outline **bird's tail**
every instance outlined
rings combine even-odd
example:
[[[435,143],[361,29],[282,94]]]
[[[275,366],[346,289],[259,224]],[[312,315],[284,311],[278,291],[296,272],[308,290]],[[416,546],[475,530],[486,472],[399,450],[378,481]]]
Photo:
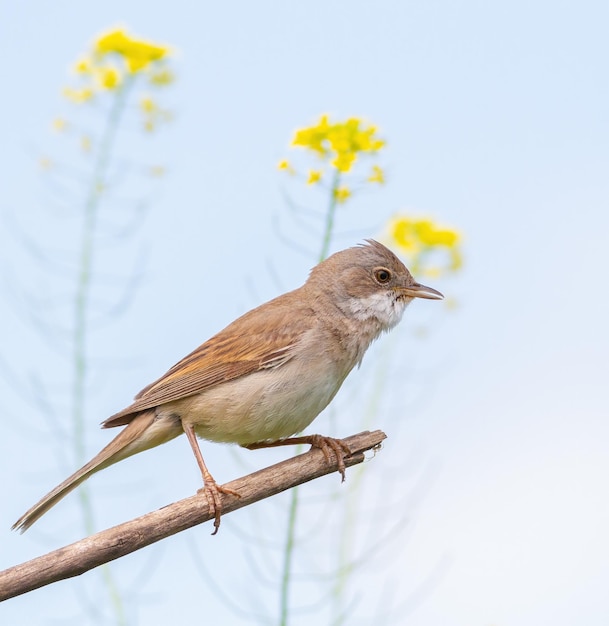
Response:
[[[128,425],[105,447],[90,461],[51,491],[19,518],[11,528],[24,532],[51,508],[65,496],[93,474],[111,465],[132,455],[170,440],[183,432],[180,421],[173,419],[158,419],[154,410],[148,410],[136,415]]]

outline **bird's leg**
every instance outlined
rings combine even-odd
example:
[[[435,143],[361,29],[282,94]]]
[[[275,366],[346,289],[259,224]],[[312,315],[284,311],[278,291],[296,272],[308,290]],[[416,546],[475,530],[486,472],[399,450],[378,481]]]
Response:
[[[275,441],[265,441],[241,446],[251,450],[287,445],[308,444],[321,450],[328,464],[331,464],[331,452],[333,452],[336,459],[339,472],[344,483],[345,478],[345,469],[344,456],[349,456],[352,452],[346,443],[340,439],[316,434],[312,435],[286,438]]]
[[[219,493],[240,497],[240,494],[236,492],[218,485],[207,468],[200,450],[194,428],[192,425],[183,424],[183,428],[188,439],[202,474],[204,485],[202,490],[205,494],[210,508],[210,512],[214,515],[214,530],[212,535],[216,534],[219,528],[220,524],[222,509],[222,501]]]

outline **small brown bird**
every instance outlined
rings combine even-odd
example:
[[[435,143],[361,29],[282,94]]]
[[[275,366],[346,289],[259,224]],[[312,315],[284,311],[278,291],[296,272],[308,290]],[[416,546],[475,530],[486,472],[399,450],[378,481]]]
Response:
[[[329,461],[333,453],[344,481],[344,455],[350,452],[342,440],[318,435],[291,437],[306,428],[331,401],[354,366],[359,364],[372,341],[399,322],[406,307],[414,298],[443,299],[441,292],[417,283],[402,262],[387,248],[372,239],[364,244],[338,252],[316,266],[303,286],[276,298],[246,313],[176,364],[163,376],[142,390],[131,405],[102,422],[104,428],[126,426],[123,430],[89,462],[49,493],[23,515],[12,527],[23,532],[68,493],[96,472],[132,455],[166,442],[183,433],[187,436],[203,477],[205,495],[215,516],[214,533],[218,530],[222,508],[220,493],[236,494],[218,485],[206,468],[196,437],[218,442],[235,443],[250,449],[280,445],[307,443],[322,450]]]

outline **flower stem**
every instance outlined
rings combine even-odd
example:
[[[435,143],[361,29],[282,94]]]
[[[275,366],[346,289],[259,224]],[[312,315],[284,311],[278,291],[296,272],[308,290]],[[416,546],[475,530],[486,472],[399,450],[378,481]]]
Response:
[[[291,581],[292,569],[292,563],[294,554],[295,542],[296,519],[299,502],[297,487],[291,490],[288,516],[288,520],[281,585],[280,596],[280,626],[287,626],[289,617],[289,593]]]
[[[83,465],[86,459],[85,430],[85,398],[88,366],[87,357],[88,329],[88,320],[95,238],[100,202],[104,192],[107,170],[120,121],[125,108],[128,93],[134,79],[129,77],[118,91],[107,120],[94,167],[90,187],[85,201],[78,274],[74,304],[72,409],[73,441],[74,456],[78,466]],[[94,533],[94,518],[88,488],[82,485],[78,490],[86,534]],[[120,597],[112,580],[109,569],[103,574],[117,617],[118,624],[126,624]]]
[[[358,505],[361,501],[361,490],[364,477],[363,466],[355,468],[350,478],[343,515],[343,519],[337,553],[338,561],[336,569],[337,573],[331,593],[333,617],[330,623],[334,626],[342,626],[348,618],[345,605],[345,595],[349,581],[353,574],[356,567],[351,556],[351,552],[355,536],[355,525],[354,520],[358,520],[357,509]],[[363,430],[371,428],[374,417],[378,414],[386,389],[386,383],[390,379],[389,374],[390,366],[397,343],[386,345],[374,375],[375,381],[367,406],[364,412],[364,418],[359,427]]]
[[[322,261],[327,257],[330,248],[334,225],[335,214],[338,202],[337,201],[337,191],[340,185],[340,172],[337,168],[334,172],[330,193],[330,199],[326,215],[325,227],[322,239],[322,247],[319,255],[318,262]]]
[[[281,580],[280,597],[280,626],[288,626],[289,620],[289,595],[292,576],[292,565],[296,543],[296,532],[297,514],[299,503],[299,488],[295,487],[290,492],[290,501],[288,511],[288,520],[284,552],[284,557]],[[330,193],[330,198],[327,210],[321,250],[319,255],[318,262],[322,262],[327,257],[330,247],[334,226],[334,221],[337,204],[337,197],[336,192],[340,184],[340,172],[337,168],[334,173]],[[302,453],[302,445],[298,445],[295,454]]]

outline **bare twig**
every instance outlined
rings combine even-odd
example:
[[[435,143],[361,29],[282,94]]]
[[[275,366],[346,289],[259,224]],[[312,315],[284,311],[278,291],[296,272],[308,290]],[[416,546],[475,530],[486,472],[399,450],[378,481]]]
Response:
[[[203,495],[195,495],[164,507],[135,519],[103,531],[42,556],[0,572],[0,601],[25,593],[60,580],[79,575],[104,563],[111,561],[194,526],[213,519],[207,500]],[[336,462],[328,463],[320,450],[313,449],[305,453],[233,481],[223,486],[239,493],[240,497],[223,495],[223,515],[263,499],[335,471],[337,467]],[[344,460],[347,467],[360,463],[365,459],[364,451],[378,448],[386,436],[381,430],[364,432],[343,439],[353,453]]]

